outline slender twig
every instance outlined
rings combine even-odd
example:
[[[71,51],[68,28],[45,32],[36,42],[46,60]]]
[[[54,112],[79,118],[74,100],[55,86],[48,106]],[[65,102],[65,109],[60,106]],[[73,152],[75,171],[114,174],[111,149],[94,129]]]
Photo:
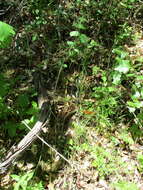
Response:
[[[73,165],[69,162],[70,161],[66,159],[68,158],[66,158],[61,154],[54,148],[43,139],[38,135],[36,135],[38,139],[39,139],[47,146],[57,154],[71,166]],[[22,121],[22,122],[31,132],[31,129],[25,121]]]

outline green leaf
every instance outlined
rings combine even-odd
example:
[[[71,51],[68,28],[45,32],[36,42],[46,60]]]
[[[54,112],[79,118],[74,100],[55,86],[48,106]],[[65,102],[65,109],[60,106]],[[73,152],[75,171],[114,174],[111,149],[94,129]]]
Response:
[[[79,29],[85,30],[87,28],[81,23],[74,23],[73,26]]]
[[[11,177],[15,179],[17,182],[14,187],[14,190],[20,190],[22,187],[22,190],[26,190],[27,189],[29,180],[33,177],[33,172],[29,172],[31,173],[26,173],[25,175],[21,176],[11,175]]]
[[[79,36],[81,43],[87,43],[89,40],[89,38],[84,34],[82,34]]]
[[[16,130],[18,127],[17,123],[11,122],[13,121],[9,121],[5,123],[7,124],[4,125],[5,130],[6,128],[8,132],[8,134],[11,138],[12,137],[16,136]]]
[[[20,177],[20,176],[14,174],[10,176],[14,179],[14,180],[19,181]]]
[[[42,182],[41,182],[37,184],[35,184],[34,188],[32,185],[31,190],[44,190],[44,188],[42,184]]]
[[[143,101],[137,101],[137,100],[133,102],[129,101],[127,103],[128,106],[132,108],[139,108],[143,107]]]
[[[138,80],[143,80],[143,76],[141,75],[137,75],[136,78]]]
[[[113,76],[113,84],[118,85],[121,81],[121,73],[117,72],[115,72]]]
[[[71,41],[67,41],[67,44],[70,46],[74,46],[75,42]]]
[[[88,20],[84,17],[79,17],[77,21],[74,23],[73,22],[73,26],[79,29],[84,30],[86,29],[85,24],[87,21]]]
[[[137,91],[131,96],[132,100],[138,100],[136,99],[140,98],[141,95],[139,91]]]
[[[34,101],[32,101],[32,106],[33,108],[38,109],[38,106],[36,102]]]
[[[10,25],[0,21],[0,48],[4,48],[8,47],[11,42],[12,38],[12,36],[16,35],[15,34],[15,32],[12,26],[10,26]]]
[[[130,61],[128,60],[120,60],[120,64],[115,68],[115,70],[121,72],[119,73],[123,73],[126,74],[129,70],[131,68]]]
[[[94,47],[98,47],[99,45],[96,41],[92,40],[91,39],[90,45],[87,47],[91,48]]]
[[[33,42],[37,40],[38,36],[37,34],[33,34],[32,39]]]
[[[120,49],[116,48],[117,49],[113,49],[112,52],[116,54],[122,59],[126,58],[128,56],[128,52],[124,51]]]
[[[93,66],[92,70],[92,74],[95,75],[97,75],[100,71],[100,67],[94,66]]]
[[[18,100],[17,101],[18,105],[22,108],[27,108],[30,102],[29,103],[29,98],[27,94],[22,94],[18,96]]]
[[[39,110],[36,102],[32,101],[32,107],[29,108],[28,111],[25,112],[29,115],[33,115],[37,113],[38,111]]]
[[[74,31],[70,32],[70,34],[71,37],[76,37],[80,35],[81,34],[77,31]]]

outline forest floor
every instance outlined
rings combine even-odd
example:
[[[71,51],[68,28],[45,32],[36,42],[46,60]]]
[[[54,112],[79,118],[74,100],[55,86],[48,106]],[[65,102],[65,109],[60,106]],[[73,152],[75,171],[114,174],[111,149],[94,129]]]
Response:
[[[5,174],[0,174],[0,189],[6,190],[143,190],[143,86],[143,28],[142,17],[143,6],[141,1],[132,0],[110,1],[101,0],[97,2],[93,0],[62,1],[48,1],[31,0],[27,1],[4,1],[0,3],[3,13],[0,13],[1,20],[8,23],[13,26],[16,34],[10,46],[0,50],[0,125],[1,129],[0,134],[0,160],[2,160],[12,146],[18,143],[29,131],[23,123],[24,121],[31,129],[38,120],[39,109],[38,104],[38,98],[39,94],[36,90],[33,78],[35,73],[40,73],[43,77],[43,83],[47,91],[53,102],[51,109],[51,115],[49,125],[45,128],[41,134],[42,139],[50,145],[50,148],[39,139],[30,145],[26,150],[9,168]]]
[[[94,126],[89,122],[96,113],[83,109],[80,103],[77,104],[77,100],[70,90],[67,95],[67,90],[63,89],[61,94],[57,93],[54,97],[58,113],[56,117],[56,121],[52,121],[48,134],[46,132],[43,136],[44,140],[49,143],[58,151],[68,159],[68,163],[38,140],[38,142],[34,143],[14,165],[6,175],[1,178],[1,189],[14,189],[10,186],[15,183],[10,174],[16,174],[34,171],[34,175],[35,183],[42,180],[44,183],[44,189],[51,190],[119,190],[143,190],[143,178],[142,174],[143,168],[143,158],[142,154],[143,150],[143,145],[140,139],[134,139],[132,133],[133,129],[130,133],[130,123],[126,124],[122,123],[118,124],[115,128],[107,130],[107,129],[100,131],[98,127]],[[5,143],[5,137],[1,135],[1,150],[6,151],[10,147],[14,140],[10,140],[9,145]],[[84,99],[83,97],[84,102],[90,101],[91,103],[95,99]],[[134,129],[140,134],[140,130]],[[18,136],[17,142],[21,139]],[[73,86],[70,83],[69,87]]]

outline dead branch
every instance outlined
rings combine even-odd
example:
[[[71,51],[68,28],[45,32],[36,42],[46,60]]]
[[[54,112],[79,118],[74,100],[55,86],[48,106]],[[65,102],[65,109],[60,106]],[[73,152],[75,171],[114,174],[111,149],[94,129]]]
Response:
[[[45,126],[48,125],[50,119],[51,109],[51,103],[49,99],[45,89],[43,88],[41,84],[41,81],[38,77],[38,81],[35,83],[38,84],[38,87],[36,87],[38,90],[39,97],[38,98],[38,102],[40,109],[41,107],[39,119],[31,130],[16,146],[12,146],[11,148],[3,160],[0,164],[0,173],[5,173],[5,172],[12,163],[28,148],[37,138],[37,137]]]

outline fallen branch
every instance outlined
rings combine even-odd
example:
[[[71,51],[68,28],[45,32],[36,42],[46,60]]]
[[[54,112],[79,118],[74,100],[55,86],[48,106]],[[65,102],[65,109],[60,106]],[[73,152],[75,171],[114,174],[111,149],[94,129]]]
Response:
[[[0,163],[0,173],[4,173],[8,168],[21,154],[22,153],[37,139],[37,135],[39,135],[43,128],[43,127],[49,123],[49,117],[46,113],[45,115],[42,115],[42,121],[40,121],[40,120],[36,122],[36,123],[29,133],[17,144],[19,145],[13,146],[12,146],[9,152],[4,159],[2,163]],[[48,112],[50,116],[49,109],[48,111]],[[46,107],[44,110],[45,111]]]
[[[8,168],[23,152],[37,139],[37,135],[39,135],[43,128],[44,127],[49,123],[51,112],[51,103],[45,89],[42,87],[40,78],[36,79],[38,80],[36,84],[38,84],[38,88],[37,86],[39,96],[38,98],[38,102],[40,109],[41,107],[39,119],[34,126],[30,131],[16,146],[12,146],[11,148],[3,160],[0,164],[0,173],[5,173],[5,172]]]

